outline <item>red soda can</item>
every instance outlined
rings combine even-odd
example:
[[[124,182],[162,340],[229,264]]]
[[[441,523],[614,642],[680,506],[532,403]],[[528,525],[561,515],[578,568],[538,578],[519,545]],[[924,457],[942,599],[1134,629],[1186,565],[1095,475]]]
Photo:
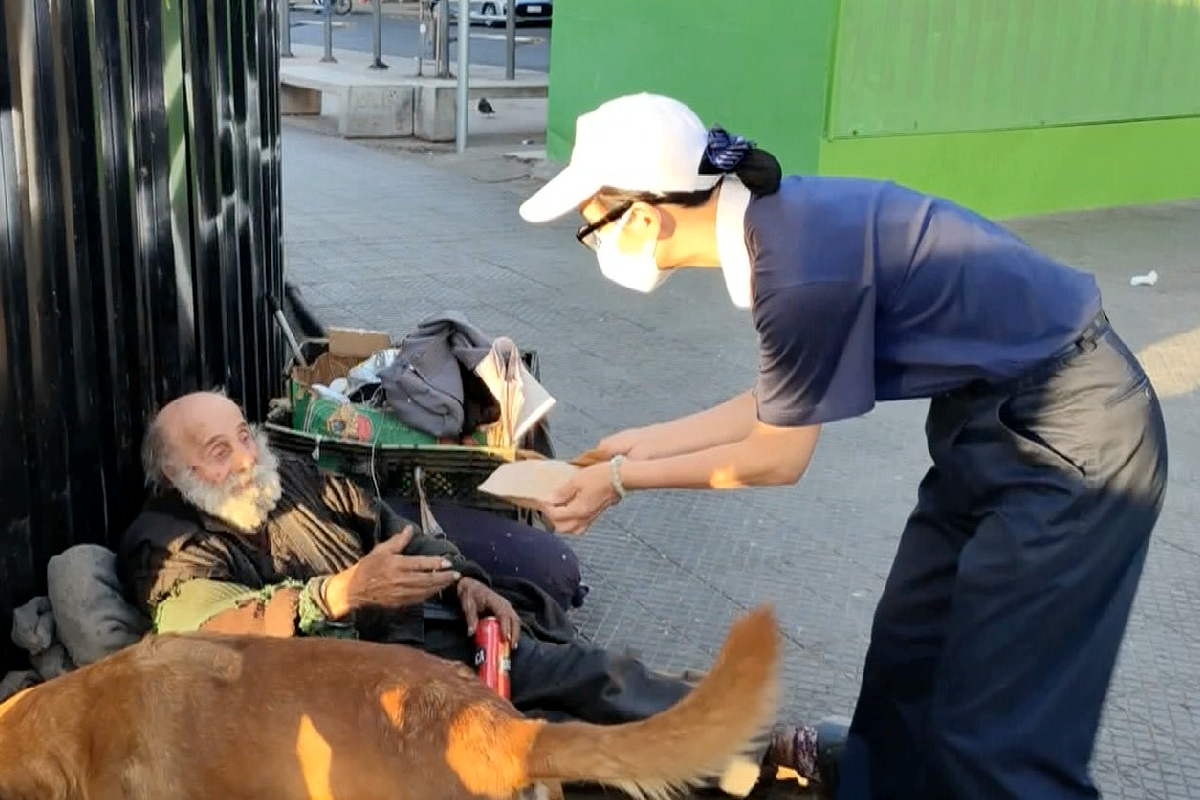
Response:
[[[476,647],[475,663],[479,676],[484,683],[506,699],[510,699],[509,673],[510,669],[510,645],[503,636],[499,622],[495,617],[485,617],[478,622],[474,636]]]

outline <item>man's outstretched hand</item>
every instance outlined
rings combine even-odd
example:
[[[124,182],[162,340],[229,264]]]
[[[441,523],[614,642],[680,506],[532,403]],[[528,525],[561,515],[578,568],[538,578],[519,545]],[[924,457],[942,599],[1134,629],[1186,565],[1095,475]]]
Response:
[[[410,556],[403,553],[413,535],[412,526],[378,544],[365,556],[351,567],[330,578],[325,587],[324,600],[332,616],[338,619],[363,606],[379,606],[387,608],[399,608],[424,602],[448,588],[460,579],[460,574],[452,569],[449,561],[439,556]]]
[[[463,612],[467,623],[468,633],[473,635],[481,616],[493,615],[497,618],[504,636],[512,648],[516,648],[520,630],[521,622],[511,603],[486,585],[474,578],[461,578],[458,583],[457,590]]]

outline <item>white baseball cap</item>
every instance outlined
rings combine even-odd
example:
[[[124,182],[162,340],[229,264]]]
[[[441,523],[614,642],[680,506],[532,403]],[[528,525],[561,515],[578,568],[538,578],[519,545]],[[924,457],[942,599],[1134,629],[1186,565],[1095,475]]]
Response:
[[[682,102],[662,95],[640,93],[612,99],[577,118],[574,148],[568,166],[519,207],[523,220],[534,223],[548,222],[575,210],[602,188],[608,186],[631,192],[665,193],[709,190],[720,181],[722,175],[699,175],[699,169],[708,144],[708,130],[696,114]]]

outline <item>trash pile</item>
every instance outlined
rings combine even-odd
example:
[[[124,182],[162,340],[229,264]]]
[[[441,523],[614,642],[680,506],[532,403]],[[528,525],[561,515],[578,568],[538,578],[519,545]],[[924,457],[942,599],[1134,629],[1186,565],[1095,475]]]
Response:
[[[397,344],[384,332],[337,328],[328,330],[329,347],[310,364],[296,347],[290,395],[293,428],[311,434],[376,445],[410,445],[462,444],[514,448],[546,415],[556,402],[535,377],[515,342],[507,337],[488,338],[461,314],[448,311],[428,318]]]

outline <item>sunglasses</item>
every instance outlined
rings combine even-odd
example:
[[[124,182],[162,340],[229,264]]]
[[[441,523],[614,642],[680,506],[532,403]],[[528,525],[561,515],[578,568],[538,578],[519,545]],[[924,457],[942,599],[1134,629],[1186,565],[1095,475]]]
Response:
[[[618,205],[593,222],[586,222],[580,226],[576,233],[576,238],[579,243],[590,250],[594,251],[598,248],[600,241],[599,230],[618,220],[627,213],[635,202],[631,200]]]

